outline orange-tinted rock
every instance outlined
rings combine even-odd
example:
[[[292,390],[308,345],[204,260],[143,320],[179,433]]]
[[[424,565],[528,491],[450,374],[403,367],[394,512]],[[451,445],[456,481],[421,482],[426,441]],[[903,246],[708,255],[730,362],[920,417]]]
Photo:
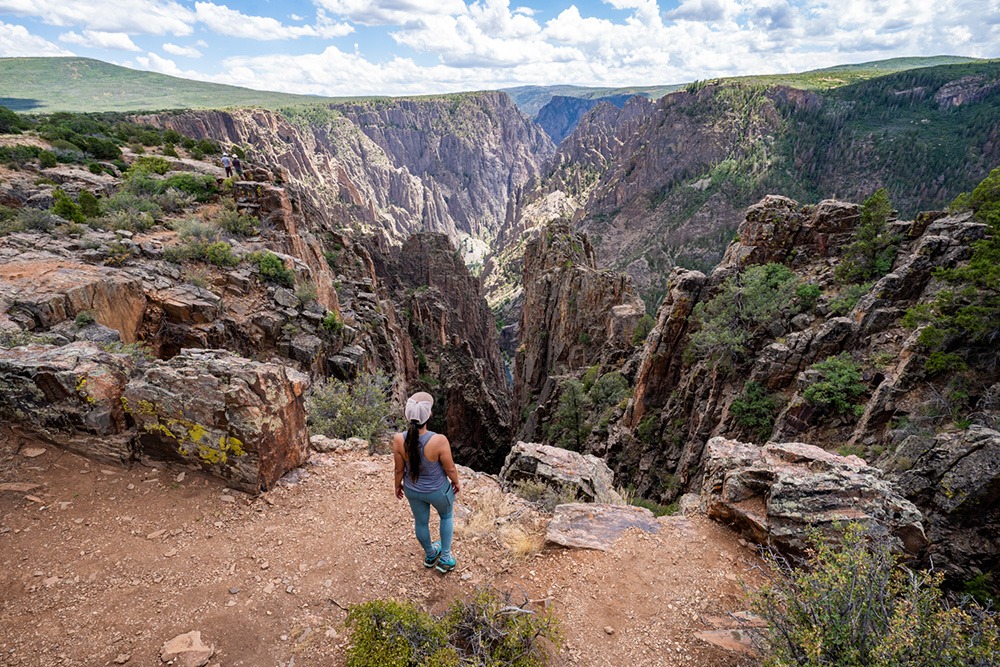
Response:
[[[136,449],[138,455],[191,462],[224,479],[233,487],[252,493],[269,488],[286,472],[303,463],[307,459],[308,440],[303,394],[309,383],[307,376],[283,366],[255,362],[224,351],[186,350],[170,360],[152,365],[126,388],[123,402],[138,431]]]

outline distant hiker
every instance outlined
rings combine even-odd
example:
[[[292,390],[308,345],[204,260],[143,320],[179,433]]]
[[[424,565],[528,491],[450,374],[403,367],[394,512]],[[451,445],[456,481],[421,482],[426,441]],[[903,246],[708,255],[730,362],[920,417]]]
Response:
[[[241,161],[238,156],[234,155],[232,158],[232,166],[236,173],[238,178],[242,180],[243,176],[243,169]]]
[[[231,159],[228,154],[223,154],[221,160],[223,166],[225,170],[226,178],[231,178],[233,173],[232,168],[232,163]]]
[[[393,446],[395,465],[395,493],[398,500],[407,497],[414,517],[415,534],[425,552],[424,567],[434,567],[441,572],[449,572],[455,568],[456,560],[451,552],[453,536],[453,513],[455,496],[462,489],[448,439],[444,436],[427,430],[426,424],[431,415],[433,397],[425,392],[417,392],[407,400],[404,413],[409,422],[408,431],[394,435]],[[431,505],[437,510],[440,518],[440,541],[431,542],[429,524]]]

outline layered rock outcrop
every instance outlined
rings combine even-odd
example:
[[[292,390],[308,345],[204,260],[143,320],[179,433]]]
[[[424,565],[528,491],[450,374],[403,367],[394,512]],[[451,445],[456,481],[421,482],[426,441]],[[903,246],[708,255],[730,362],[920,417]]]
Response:
[[[479,281],[471,275],[447,236],[422,232],[409,238],[385,270],[408,336],[414,347],[418,377],[409,378],[411,390],[423,389],[435,396],[435,416],[430,426],[448,435],[458,462],[482,470],[497,472],[510,445],[511,390],[499,349],[495,319],[484,299]]]
[[[202,111],[179,114],[142,116],[138,120],[193,136],[246,147],[250,162],[268,165],[277,171],[279,178],[293,187],[304,205],[317,211],[310,224],[333,230],[359,228],[396,243],[419,231],[436,231],[448,235],[456,244],[466,237],[490,240],[508,215],[508,207],[519,190],[539,175],[542,162],[553,152],[552,142],[522,115],[504,93],[481,92],[418,101],[385,99],[347,103],[284,115],[261,110]]]
[[[5,401],[0,413],[11,428],[94,459],[125,464],[142,457],[189,462],[227,481],[231,486],[255,494],[273,485],[284,473],[306,461],[308,443],[303,396],[309,378],[280,365],[258,363],[223,351],[187,350],[168,361],[145,362],[127,354],[106,352],[92,342],[75,342],[60,346],[32,345],[0,350],[0,387]]]
[[[965,581],[994,570],[1000,548],[1000,467],[1000,431],[980,425],[973,425],[964,431],[936,434],[916,433],[903,438],[890,458],[884,462],[888,475],[908,498],[924,509],[927,517],[927,533],[932,542],[927,558],[935,567],[943,569],[958,580]]]
[[[510,451],[500,473],[501,480],[509,488],[524,480],[543,484],[558,492],[568,491],[579,501],[594,503],[623,503],[620,495],[615,491],[613,473],[602,460],[594,456],[581,454],[557,447],[518,441]]]
[[[137,454],[157,459],[173,459],[195,464],[226,480],[230,486],[254,493],[270,488],[282,475],[303,463],[308,456],[308,435],[303,395],[309,384],[308,377],[284,366],[254,362],[223,351],[186,350],[168,361],[151,365],[125,387],[121,403],[135,424]]]
[[[717,437],[707,443],[702,461],[704,474],[701,490],[702,502],[709,517],[732,526],[745,536],[761,544],[771,545],[784,552],[802,554],[806,551],[808,530],[815,529],[833,538],[848,523],[860,523],[874,534],[892,536],[900,548],[912,557],[920,557],[927,544],[921,513],[896,487],[884,478],[882,472],[854,456],[842,457],[814,446],[798,443],[769,443],[762,447]]]
[[[560,222],[549,225],[527,244],[524,262],[524,298],[520,327],[521,344],[517,351],[514,376],[516,414],[529,413],[539,397],[553,381],[553,376],[585,368],[601,361],[623,360],[633,349],[632,339],[635,328],[645,309],[628,277],[597,268],[594,251],[587,237],[571,231],[567,223]],[[537,425],[528,414],[521,419],[529,425],[521,436],[530,436]]]

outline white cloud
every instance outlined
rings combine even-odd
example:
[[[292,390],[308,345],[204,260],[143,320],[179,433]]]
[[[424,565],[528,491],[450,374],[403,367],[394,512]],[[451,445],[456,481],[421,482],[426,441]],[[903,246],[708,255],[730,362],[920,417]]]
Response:
[[[0,21],[0,57],[27,57],[50,56],[70,56],[74,54],[38,36],[32,34],[22,26],[8,24]]]
[[[110,32],[96,31],[87,29],[81,34],[72,31],[59,35],[59,41],[70,44],[92,48],[108,49],[130,51],[142,51],[139,47],[135,44],[127,34],[119,32]]]
[[[271,17],[247,15],[223,5],[219,5],[209,2],[195,2],[196,18],[207,27],[217,33],[233,37],[260,40],[274,40],[295,39],[304,36],[330,38],[343,36],[353,32],[353,28],[345,23],[334,23],[322,12],[318,13],[316,26],[288,26]]]
[[[387,25],[400,26],[421,21],[430,17],[449,16],[459,15],[466,11],[466,4],[461,0],[313,0],[320,6],[334,14],[363,25]]]
[[[165,34],[186,35],[191,33],[194,20],[194,13],[180,4],[171,0],[130,0],[126,2],[107,3],[94,0],[0,0],[0,12],[36,18],[47,24],[62,27],[80,27],[96,31],[119,32],[134,34]]]
[[[204,54],[195,47],[177,45],[170,43],[164,43],[162,47],[163,51],[172,55],[193,58],[199,58]]]
[[[562,11],[543,23],[538,12],[507,0],[334,0],[313,0],[318,12],[311,25],[288,24],[266,16],[251,16],[208,0],[197,1],[188,22],[234,38],[269,40],[341,37],[352,29],[348,23],[389,26],[396,53],[367,58],[371,31],[360,33],[353,52],[331,47],[309,54],[282,54],[280,43],[265,54],[246,44],[252,55],[229,58],[221,63],[222,71],[210,76],[181,70],[173,60],[152,53],[136,58],[140,67],[173,75],[245,85],[258,88],[329,95],[410,94],[550,83],[614,86],[672,83],[739,74],[789,72],[895,56],[952,53],[997,57],[1000,53],[1000,0],[990,0],[986,10],[981,0],[902,0],[888,6],[881,0],[684,0],[671,11],[663,13],[655,0],[603,0],[614,11],[597,14],[567,0]],[[208,46],[201,41],[195,47],[164,43],[163,54],[186,57],[199,50],[209,53]],[[166,0],[140,0],[141,7],[167,6]],[[28,0],[0,0],[0,7],[23,3]],[[67,0],[66,6],[81,6],[80,0]],[[39,0],[44,6],[54,6],[53,0]]]
[[[164,58],[153,52],[149,52],[146,56],[138,56],[136,60],[139,66],[143,69],[150,71],[157,72],[174,76],[184,76],[184,72],[178,67],[174,61]]]

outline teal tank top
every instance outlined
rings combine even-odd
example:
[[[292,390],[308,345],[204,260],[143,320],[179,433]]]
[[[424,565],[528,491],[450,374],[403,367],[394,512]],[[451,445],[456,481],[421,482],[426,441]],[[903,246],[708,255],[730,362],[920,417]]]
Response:
[[[410,476],[409,462],[404,462],[404,487],[419,493],[432,493],[438,491],[447,479],[440,461],[429,461],[424,454],[424,449],[427,443],[436,433],[428,431],[419,437],[419,450],[421,459],[418,478],[415,482]],[[404,444],[406,435],[404,431]]]

